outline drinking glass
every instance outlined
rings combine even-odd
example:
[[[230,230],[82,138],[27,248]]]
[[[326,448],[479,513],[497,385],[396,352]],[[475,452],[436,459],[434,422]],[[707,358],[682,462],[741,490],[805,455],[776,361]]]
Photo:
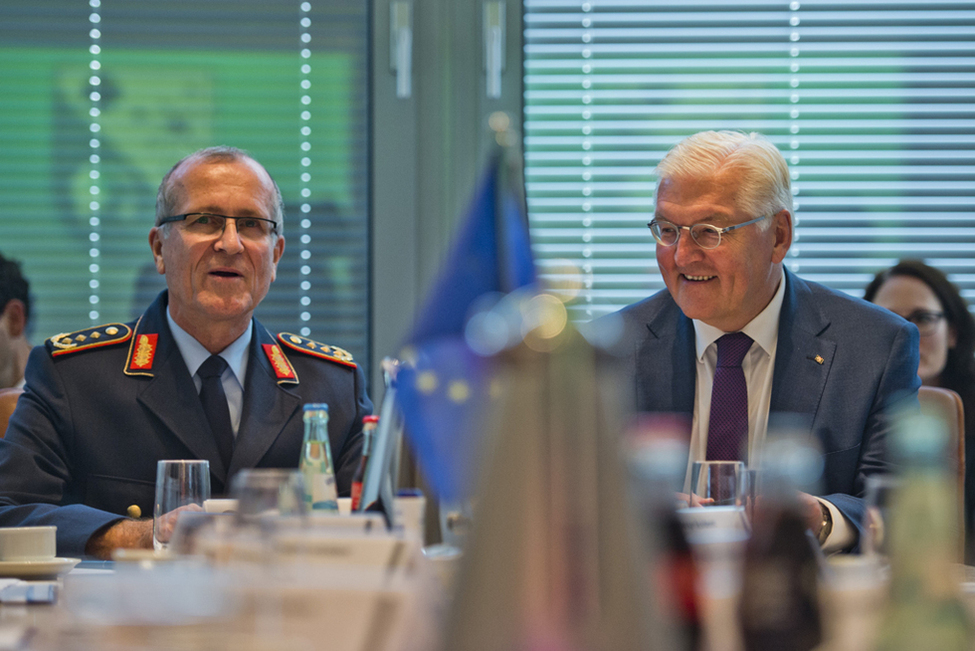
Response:
[[[154,509],[153,536],[154,550],[161,551],[167,550],[175,527],[177,518],[182,511],[203,511],[203,502],[210,498],[210,479],[209,462],[205,460],[159,460],[157,466],[156,493]]]
[[[741,506],[743,502],[746,472],[744,463],[740,461],[695,461],[692,467],[691,492],[691,506]]]
[[[237,520],[239,524],[254,525],[267,524],[270,520],[305,515],[304,480],[301,471],[294,469],[268,468],[254,468],[240,471],[231,482],[231,497],[237,499]]]
[[[753,520],[756,507],[760,501],[761,489],[761,471],[757,469],[746,469],[743,484],[743,489],[741,501],[745,508],[746,518],[750,527]]]
[[[893,475],[872,475],[867,477],[866,484],[865,509],[863,519],[863,531],[861,545],[861,550],[864,555],[876,558],[883,558],[887,556],[888,546],[889,519],[891,515],[891,507],[896,499],[898,490],[901,485],[901,479]]]
[[[299,563],[303,561],[300,555],[293,552],[287,553],[282,550],[282,538],[302,537],[307,534],[306,521],[305,481],[303,473],[297,469],[271,468],[254,468],[240,471],[232,480],[230,496],[238,500],[229,552],[236,560],[254,563],[264,571],[271,572],[273,567],[284,561]],[[268,613],[278,612],[280,604],[272,598],[265,606]]]

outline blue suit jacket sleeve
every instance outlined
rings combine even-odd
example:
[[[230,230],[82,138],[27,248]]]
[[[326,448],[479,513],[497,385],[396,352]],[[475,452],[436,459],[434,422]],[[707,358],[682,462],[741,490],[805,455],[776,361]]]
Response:
[[[837,376],[829,390],[830,400],[841,407],[837,414],[824,413],[814,424],[814,431],[819,439],[829,446],[825,451],[824,498],[831,502],[861,531],[865,507],[866,480],[869,475],[893,472],[887,449],[889,437],[898,412],[918,408],[917,393],[920,383],[917,373],[919,355],[918,332],[912,324],[899,322],[892,335],[874,334],[880,356],[869,366],[859,360],[849,363],[835,362]],[[843,413],[852,415],[862,412],[866,408],[861,435],[857,419],[844,424],[841,419]],[[862,345],[862,339],[872,339],[868,334],[859,341],[846,344],[851,347]],[[859,449],[855,440],[859,434]]]
[[[62,437],[58,432],[71,432],[74,415],[62,381],[48,352],[42,347],[36,347],[31,353],[26,371],[27,386],[8,425],[7,432],[0,447],[0,526],[57,526],[57,551],[61,556],[81,556],[88,539],[98,529],[123,517],[79,502],[72,487],[72,459],[76,453],[73,436]]]

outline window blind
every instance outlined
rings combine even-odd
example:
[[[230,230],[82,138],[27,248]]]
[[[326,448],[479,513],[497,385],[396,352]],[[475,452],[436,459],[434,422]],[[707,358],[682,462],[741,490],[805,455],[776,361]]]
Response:
[[[23,261],[34,299],[33,338],[36,344],[52,334],[110,321],[127,321],[141,313],[165,283],[153,266],[146,235],[154,222],[155,193],[162,176],[177,160],[199,148],[220,144],[236,146],[252,153],[279,183],[285,203],[286,249],[270,292],[256,313],[269,330],[297,332],[347,349],[368,366],[368,93],[368,9],[356,0],[209,0],[203,3],[184,0],[5,0],[0,6],[0,139],[0,252]]]
[[[527,194],[534,247],[540,263],[550,279],[574,268],[581,290],[573,309],[574,318],[584,320],[625,306],[663,287],[654,259],[654,244],[646,225],[653,212],[653,168],[668,149],[686,135],[708,129],[760,131],[776,143],[790,164],[796,204],[796,239],[785,264],[804,277],[859,296],[875,272],[905,257],[919,258],[946,271],[970,303],[975,303],[975,3],[955,1],[749,1],[525,0],[525,138]]]

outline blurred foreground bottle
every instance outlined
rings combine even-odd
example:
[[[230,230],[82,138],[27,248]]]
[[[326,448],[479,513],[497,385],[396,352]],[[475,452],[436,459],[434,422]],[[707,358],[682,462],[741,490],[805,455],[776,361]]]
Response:
[[[642,536],[649,564],[648,573],[658,608],[659,626],[670,634],[670,646],[675,650],[693,651],[703,648],[702,626],[698,587],[702,580],[683,526],[676,513],[675,496],[681,489],[687,465],[689,426],[679,415],[643,414],[627,430],[627,456],[635,507],[644,530]]]
[[[304,406],[304,437],[299,467],[305,479],[305,499],[306,507],[313,510],[338,511],[337,492],[328,434],[328,405],[324,403],[309,403]]]
[[[583,337],[570,323],[565,306],[558,297],[542,293],[514,306],[525,319],[512,329],[523,334],[522,341],[496,355],[491,383],[499,390],[485,405],[485,464],[476,495],[476,514],[464,551],[454,595],[443,628],[442,651],[673,651],[676,647],[657,624],[656,605],[647,580],[648,563],[630,498],[619,448],[620,421],[628,404],[619,362]]]
[[[919,414],[902,417],[891,437],[891,456],[901,470],[902,481],[895,490],[888,523],[884,525],[888,533],[890,565],[890,596],[879,634],[877,649],[887,651],[934,649],[941,651],[968,650],[972,629],[961,596],[956,564],[960,562],[959,529],[956,487],[947,468],[947,435],[940,421]]]
[[[810,651],[822,642],[821,615],[819,605],[820,553],[818,543],[808,530],[797,499],[799,490],[811,492],[822,476],[823,461],[819,451],[793,437],[784,437],[767,443],[759,476],[760,486],[758,503],[752,505],[752,534],[746,546],[739,613],[744,650],[749,651]]]
[[[373,439],[377,425],[379,420],[378,416],[371,415],[363,417],[363,444],[360,462],[355,471],[352,479],[351,494],[351,511],[359,511],[362,492],[363,484],[372,447]]]

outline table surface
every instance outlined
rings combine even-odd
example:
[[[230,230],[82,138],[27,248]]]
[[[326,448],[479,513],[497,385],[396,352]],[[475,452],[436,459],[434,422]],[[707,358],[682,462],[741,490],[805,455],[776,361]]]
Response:
[[[320,648],[322,631],[327,629],[339,644],[330,644],[329,649],[360,648],[361,640],[334,635],[343,621],[333,621],[330,628],[310,603],[319,604],[322,596],[307,584],[274,596],[255,592],[234,604],[226,613],[193,621],[100,622],[78,609],[79,594],[104,580],[119,581],[120,567],[110,562],[86,562],[55,583],[61,594],[55,604],[0,604],[0,651],[25,648],[46,651],[79,649],[148,649],[254,651],[286,648],[301,650]],[[865,568],[863,560],[855,557],[832,558],[833,580],[821,586],[825,641],[818,651],[862,651],[873,648],[885,605],[887,584],[879,574]],[[702,599],[705,631],[705,648],[709,651],[741,651],[735,618],[736,598],[733,589],[721,591],[719,579]],[[975,568],[958,566],[962,595],[975,623]],[[370,600],[360,594],[362,603],[352,610],[363,613],[356,625],[374,628],[379,620],[368,615]],[[430,639],[432,632],[414,620],[406,629],[416,639]],[[142,578],[152,577],[157,589],[166,584],[152,573],[160,570],[146,566]],[[113,589],[127,590],[137,584],[121,581]],[[400,596],[411,602],[414,586]],[[341,589],[331,598],[343,599]],[[377,648],[401,648],[396,644]],[[425,648],[416,643],[411,648]]]

